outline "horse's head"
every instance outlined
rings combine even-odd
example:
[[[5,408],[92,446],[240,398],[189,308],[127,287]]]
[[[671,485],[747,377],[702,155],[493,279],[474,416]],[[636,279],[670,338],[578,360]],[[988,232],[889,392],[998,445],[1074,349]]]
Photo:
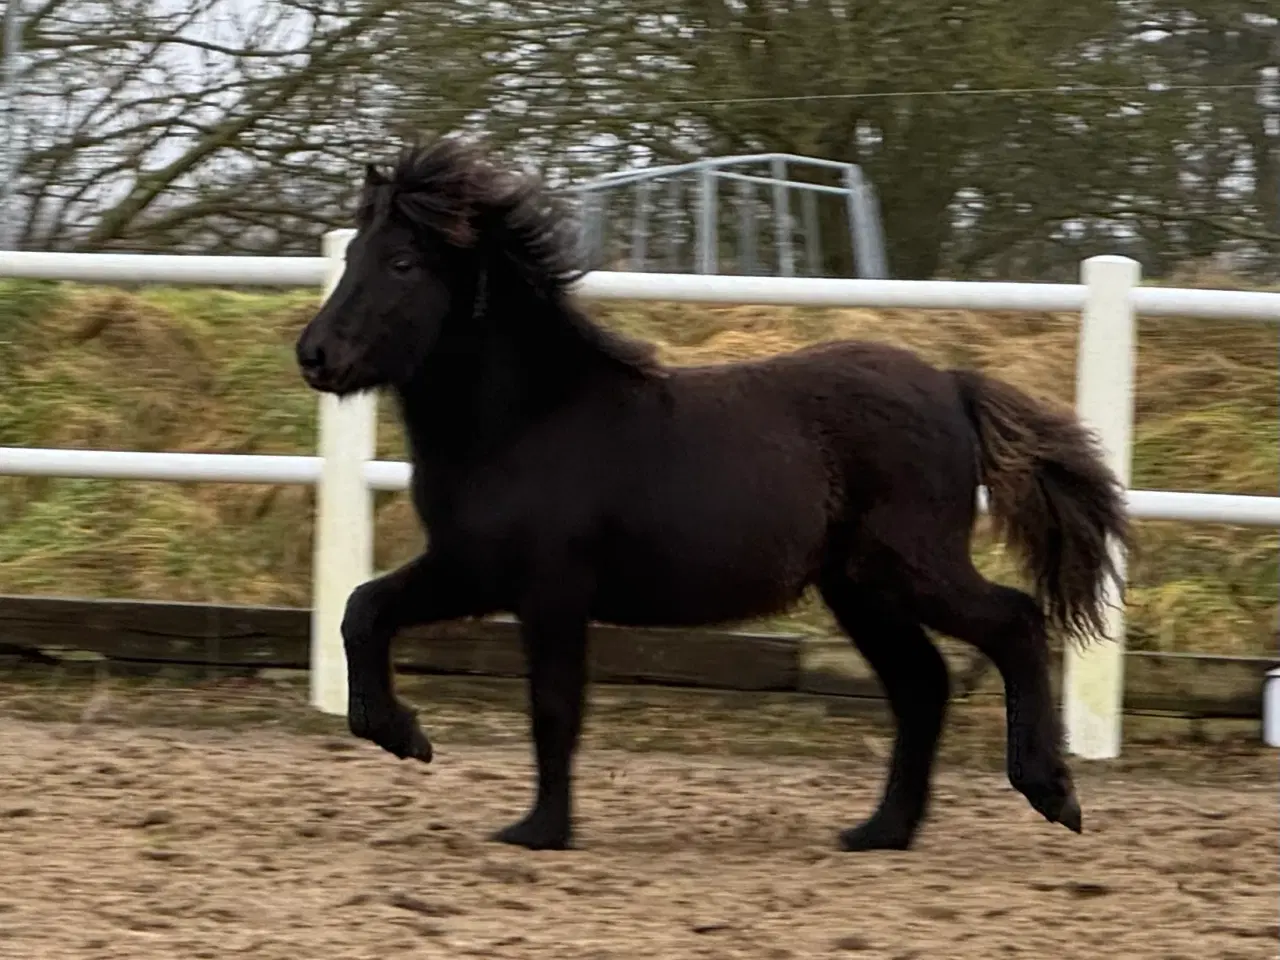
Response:
[[[544,190],[538,178],[500,169],[473,145],[447,137],[430,146],[406,150],[389,174],[369,166],[343,275],[331,296],[298,338],[297,359],[305,380],[316,389],[343,395],[382,386],[408,387],[442,340],[454,345],[451,355],[492,345],[492,333],[517,338],[519,355],[560,375],[568,365],[592,355],[612,366],[646,377],[658,370],[650,347],[598,328],[566,301],[569,288],[583,275],[577,225],[567,209]],[[558,350],[556,363],[547,359]]]
[[[481,254],[477,249],[484,198],[476,191],[494,174],[475,151],[455,140],[443,140],[431,147],[407,151],[389,175],[369,165],[356,218],[357,231],[347,249],[345,269],[334,291],[300,335],[296,347],[298,364],[307,383],[315,389],[343,395],[377,387],[406,383],[422,365],[453,314],[471,311],[478,292]]]

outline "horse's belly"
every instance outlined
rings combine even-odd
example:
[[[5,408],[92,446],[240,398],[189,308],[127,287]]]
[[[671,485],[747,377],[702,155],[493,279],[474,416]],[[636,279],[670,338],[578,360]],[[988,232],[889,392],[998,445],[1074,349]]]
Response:
[[[684,626],[738,620],[777,612],[797,600],[812,576],[818,544],[797,536],[791,538],[735,537],[726,543],[717,538],[695,542],[675,537],[662,543],[626,538],[606,553],[597,575],[595,619],[619,624]]]

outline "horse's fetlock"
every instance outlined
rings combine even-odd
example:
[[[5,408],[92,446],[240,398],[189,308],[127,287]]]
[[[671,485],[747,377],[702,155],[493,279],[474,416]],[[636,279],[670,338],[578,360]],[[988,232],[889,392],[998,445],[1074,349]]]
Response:
[[[362,707],[358,707],[353,704],[349,707],[348,716],[348,728],[353,735],[362,739],[373,740],[376,728],[367,710]]]

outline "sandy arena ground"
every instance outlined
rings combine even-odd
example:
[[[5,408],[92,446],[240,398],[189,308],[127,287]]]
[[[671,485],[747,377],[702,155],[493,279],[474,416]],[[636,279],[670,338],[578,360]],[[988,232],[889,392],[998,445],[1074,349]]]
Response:
[[[1277,956],[1280,893],[1275,779],[1243,777],[1213,786],[1148,777],[1081,775],[1087,832],[1082,838],[1042,822],[998,774],[947,768],[938,779],[934,815],[915,852],[848,856],[833,852],[834,833],[872,809],[883,775],[882,760],[640,753],[589,745],[580,762],[580,850],[536,855],[483,842],[486,833],[523,811],[531,765],[519,741],[469,745],[440,741],[434,766],[405,765],[344,736],[41,722],[6,717],[0,723],[0,957],[24,960],[251,957],[272,960],[414,957],[555,958],[795,958],[851,955],[872,958],[1129,958],[1260,960]]]
[[[760,759],[590,751],[581,766],[581,850],[537,855],[485,843],[484,834],[522,810],[530,771],[525,750],[511,746],[442,749],[434,768],[402,764],[347,740],[269,733],[100,728],[89,735],[66,724],[5,721],[0,740],[0,957],[257,957],[286,960],[403,956],[550,957],[800,957],[851,954],[872,957],[1215,957],[1222,960],[1277,956],[1276,795],[1271,789],[1092,781],[1083,786],[1088,831],[1082,838],[1042,823],[997,775],[946,772],[938,783],[936,817],[914,853],[855,856],[832,854],[832,833],[872,806],[881,774],[878,764],[836,764],[806,758]]]

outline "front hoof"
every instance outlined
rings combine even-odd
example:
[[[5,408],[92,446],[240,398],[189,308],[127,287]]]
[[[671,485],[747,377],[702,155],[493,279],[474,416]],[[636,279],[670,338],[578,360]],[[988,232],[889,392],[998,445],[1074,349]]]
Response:
[[[433,758],[433,747],[422,729],[413,711],[402,705],[398,706],[383,718],[371,719],[368,711],[354,707],[350,712],[349,727],[355,736],[368,740],[400,759],[413,759],[429,764]]]
[[[569,824],[533,815],[496,832],[489,837],[492,841],[526,848],[532,850],[567,850],[572,848],[571,831]]]
[[[845,852],[857,852],[877,850],[904,851],[910,849],[913,839],[913,832],[909,829],[901,827],[892,827],[875,816],[863,823],[841,832],[838,839],[839,849]]]

